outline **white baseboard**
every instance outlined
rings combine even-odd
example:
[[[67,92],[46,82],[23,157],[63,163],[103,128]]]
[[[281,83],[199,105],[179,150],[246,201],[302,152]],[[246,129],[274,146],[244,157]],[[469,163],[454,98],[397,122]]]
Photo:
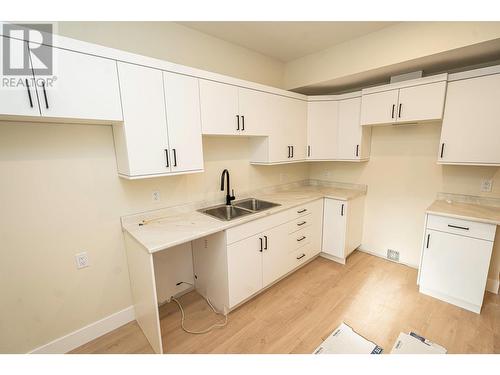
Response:
[[[489,278],[487,281],[486,288],[486,290],[492,293],[497,294],[499,293],[499,289],[500,283],[498,279],[493,279]]]
[[[408,263],[404,262],[397,262],[390,259],[381,254],[370,251],[365,249],[361,246],[356,249],[356,250],[384,259],[388,261],[407,266],[411,268],[418,269],[418,265]]]
[[[66,353],[111,331],[131,321],[135,320],[135,313],[133,305],[99,320],[59,338],[37,348],[29,352],[29,354],[59,354]]]

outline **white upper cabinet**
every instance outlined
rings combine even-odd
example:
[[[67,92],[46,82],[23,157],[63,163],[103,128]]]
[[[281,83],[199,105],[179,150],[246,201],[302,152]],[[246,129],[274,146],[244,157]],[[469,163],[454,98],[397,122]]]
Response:
[[[307,153],[308,159],[314,160],[331,159],[335,159],[337,156],[338,119],[338,101],[317,101],[308,103],[307,122],[307,140],[308,138]]]
[[[337,149],[336,160],[366,160],[370,153],[371,129],[361,127],[360,123],[361,101],[361,97],[358,97],[339,101],[338,122]]]
[[[388,124],[396,121],[396,108],[398,101],[398,90],[390,90],[368,94],[362,96],[361,119],[361,124],[364,125]]]
[[[440,82],[403,88],[399,90],[399,95],[397,117],[397,122],[406,122],[440,120],[443,116],[443,112],[447,81],[442,81]]]
[[[123,177],[146,177],[170,172],[170,164],[168,158],[169,147],[168,143],[167,126],[163,88],[162,71],[131,64],[119,62],[118,67],[123,107],[124,123],[120,125],[114,125],[113,129],[119,174]]]
[[[172,172],[183,172],[199,170],[203,170],[203,160],[199,92],[199,79],[169,72],[163,72],[165,94],[170,160],[170,164]]]
[[[361,120],[361,125],[376,125],[396,123],[415,122],[424,122],[440,120],[443,116],[444,101],[446,92],[446,85],[447,73],[435,76],[406,81],[378,87],[362,90]]]
[[[238,98],[238,87],[222,83],[200,79],[200,92],[202,133],[212,135],[235,135],[240,133],[242,125],[239,115]]]
[[[269,134],[269,130],[274,126],[279,119],[274,105],[276,95],[249,89],[240,88],[238,89],[239,115],[239,126],[240,134],[245,135],[265,135]]]
[[[167,175],[173,173],[197,172],[203,170],[203,161],[198,79],[132,64],[119,62],[118,66],[124,117],[123,125],[114,125],[113,130],[119,175],[123,177],[133,179]]]
[[[51,86],[44,84],[37,85],[37,89],[41,112],[42,116],[52,118],[77,119],[93,121],[99,121],[122,122],[122,111],[116,62],[113,60],[47,46],[41,46],[40,49],[50,49],[53,57],[53,73],[56,78]],[[34,53],[30,51],[32,66],[37,79],[38,59]]]
[[[40,116],[40,112],[36,90],[34,86],[34,76],[30,74],[31,75],[20,76],[16,76],[15,82],[20,84],[15,87],[2,87],[0,90],[0,115],[9,116]],[[12,51],[16,50],[21,51],[27,51],[27,46],[26,42],[14,39],[3,37],[2,43],[10,43],[10,47]],[[6,76],[2,79],[7,79],[10,77]]]
[[[441,136],[441,141],[438,152],[438,162],[445,164],[463,164],[500,165],[500,74],[494,74],[449,82],[448,87]]]

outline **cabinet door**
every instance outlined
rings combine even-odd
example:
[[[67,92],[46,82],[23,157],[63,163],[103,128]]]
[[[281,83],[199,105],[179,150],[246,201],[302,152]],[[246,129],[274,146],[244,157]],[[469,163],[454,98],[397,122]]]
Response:
[[[234,86],[206,80],[200,80],[200,91],[202,134],[225,135],[234,135],[240,133],[237,119],[238,111],[238,88]]]
[[[500,107],[499,103],[500,93],[500,74],[492,75],[451,82],[448,84],[441,136],[441,140],[438,161],[446,163],[500,164],[500,149],[499,145],[500,133]]]
[[[486,281],[492,248],[492,242],[433,230],[427,229],[424,244],[422,263],[420,273],[420,286],[481,307],[485,290]]]
[[[361,125],[371,125],[392,123],[396,121],[396,108],[398,101],[398,89],[364,95],[362,96],[361,113]]]
[[[326,253],[342,259],[345,257],[345,243],[346,223],[347,203],[348,202],[330,199],[325,199],[324,205],[323,222],[323,236],[322,251]]]
[[[277,121],[279,121],[279,114],[275,105],[276,99],[276,95],[271,94],[249,89],[239,88],[239,104],[240,126],[240,131],[242,135],[261,135],[263,136],[271,134],[273,126],[275,126]]]
[[[361,99],[359,97],[340,101],[339,104],[338,131],[338,152],[337,159],[348,160],[357,160],[361,158],[362,152],[362,128],[360,124]]]
[[[262,263],[263,239],[263,235],[256,235],[232,244],[227,247],[228,277],[229,299],[229,304],[231,308],[262,289]]]
[[[168,148],[167,128],[164,97],[162,71],[132,64],[119,62],[118,67],[123,107],[124,121],[123,125],[114,125],[113,131],[115,139],[115,144],[119,173],[129,176],[145,176],[170,172],[167,156]]]
[[[281,104],[280,109],[281,107],[280,115],[283,119],[283,128],[284,130],[281,136],[285,138],[288,146],[289,143],[292,147],[290,160],[304,160],[306,156],[307,128],[307,102],[297,99],[284,97],[280,97]]]
[[[51,49],[53,56],[53,72],[56,78],[51,87],[47,86],[38,87],[38,94],[42,116],[48,117],[89,120],[123,121],[116,61],[71,51],[45,46],[39,48]],[[37,60],[35,55],[30,53],[32,64],[36,78]]]
[[[281,277],[289,271],[289,258],[288,239],[289,235],[288,230],[288,224],[284,224],[263,233],[264,241],[262,262],[263,282],[263,287],[265,287]]]
[[[338,119],[338,101],[324,101],[320,102],[308,102],[308,108],[307,121],[308,155],[308,159],[335,159],[337,156]]]
[[[14,76],[12,81],[16,85],[12,87],[2,87],[0,91],[0,115],[13,116],[40,116],[38,101],[36,90],[34,87],[34,78],[32,74],[24,76]],[[27,52],[27,46],[26,42],[20,40],[3,37],[2,43],[9,43],[11,51]],[[9,80],[10,76],[2,76],[2,80]]]
[[[438,120],[442,119],[446,89],[446,81],[404,88],[399,90],[399,101],[397,111],[397,122],[427,121],[434,120]]]
[[[169,139],[171,168],[172,172],[188,171],[199,170],[203,170],[203,158],[201,128],[199,90],[198,79],[191,77],[173,73],[163,72],[166,107],[168,134]]]

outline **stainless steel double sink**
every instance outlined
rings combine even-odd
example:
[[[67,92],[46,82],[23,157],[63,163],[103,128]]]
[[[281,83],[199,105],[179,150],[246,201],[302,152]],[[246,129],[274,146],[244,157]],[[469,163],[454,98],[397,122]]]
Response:
[[[226,204],[206,208],[198,210],[200,212],[205,214],[216,218],[220,220],[228,221],[244,216],[249,215],[253,213],[259,212],[281,205],[276,203],[265,201],[253,198],[250,198],[236,201],[231,205],[224,205]]]

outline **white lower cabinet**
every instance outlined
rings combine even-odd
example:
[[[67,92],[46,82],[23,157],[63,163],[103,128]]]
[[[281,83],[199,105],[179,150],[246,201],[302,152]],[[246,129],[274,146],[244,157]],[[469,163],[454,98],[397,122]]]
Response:
[[[311,203],[226,230],[228,297],[229,309],[233,308],[304,263],[320,252],[321,225],[323,198]]]
[[[419,275],[420,292],[424,293],[474,312],[479,313],[482,305],[486,284],[496,226],[492,224],[479,223],[428,214],[425,231]]]
[[[361,245],[364,210],[364,196],[348,201],[344,201],[325,198],[323,218],[322,252],[324,256],[328,258],[344,264],[347,257],[354,250]]]

